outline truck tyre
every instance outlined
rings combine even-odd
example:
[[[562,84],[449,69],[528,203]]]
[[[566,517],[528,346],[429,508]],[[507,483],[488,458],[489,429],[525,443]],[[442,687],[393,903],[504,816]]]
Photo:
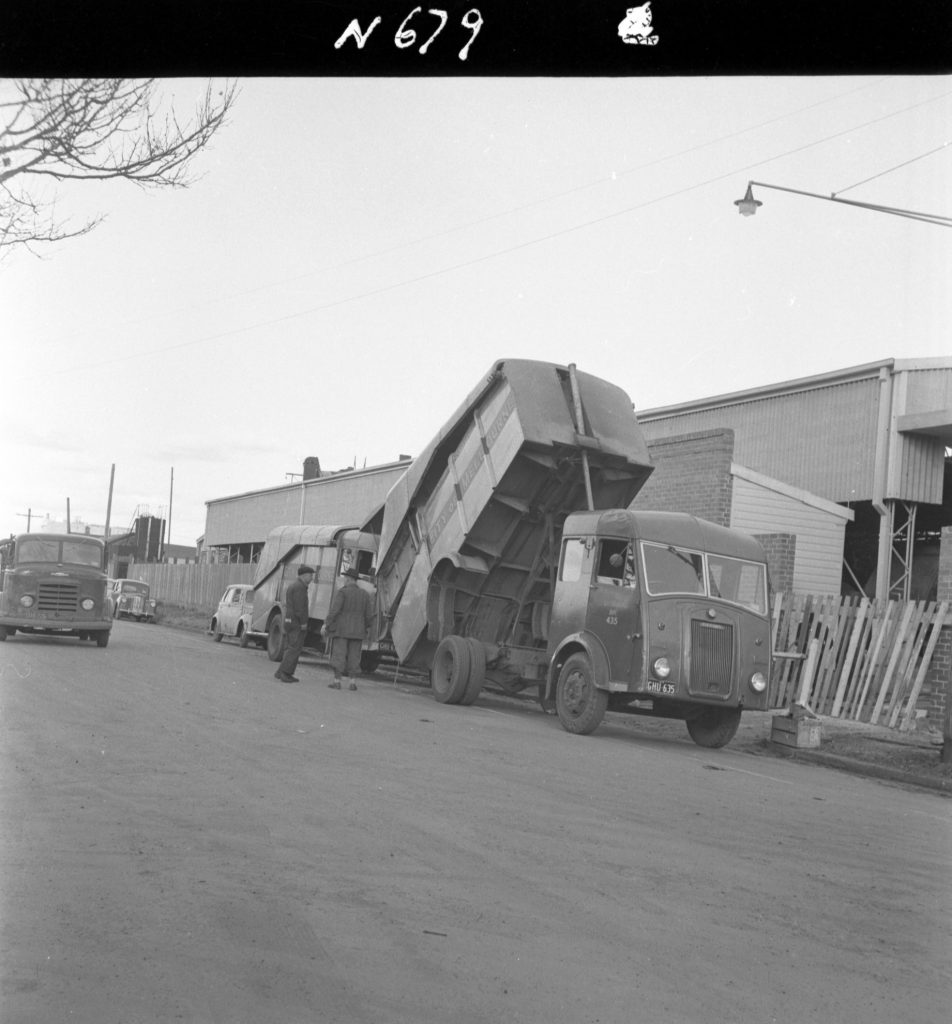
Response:
[[[440,643],[435,654],[430,674],[432,691],[436,700],[442,703],[451,704],[459,703],[465,692],[470,673],[471,656],[469,644],[466,639],[453,635],[444,638]]]
[[[212,630],[214,641],[219,644],[223,638],[223,634],[219,627],[217,617],[212,619]]]
[[[741,708],[705,708],[685,719],[689,734],[697,745],[707,748],[719,748],[725,746],[735,736],[741,720]]]
[[[482,643],[474,638],[467,638],[470,656],[470,667],[468,679],[462,696],[459,701],[460,705],[468,706],[473,704],[479,696],[485,682],[486,662],[486,653]]]
[[[101,631],[96,633],[96,643],[98,648],[105,648],[108,644],[110,636],[110,631]]]
[[[287,642],[282,617],[275,614],[270,621],[268,626],[267,649],[268,658],[272,661],[279,662],[283,659],[286,649]]]
[[[607,693],[595,686],[594,674],[589,657],[583,653],[575,653],[567,659],[560,672],[556,689],[556,712],[565,730],[573,734],[586,735],[594,731],[603,719],[608,703]]]
[[[376,651],[364,651],[361,653],[360,664],[361,673],[371,674],[376,671],[380,663],[380,654]]]
[[[249,643],[249,639],[242,623],[239,623],[238,632],[238,640],[240,648],[247,648]]]
[[[8,635],[11,635],[16,631],[8,627],[0,626],[0,643],[7,639]]]

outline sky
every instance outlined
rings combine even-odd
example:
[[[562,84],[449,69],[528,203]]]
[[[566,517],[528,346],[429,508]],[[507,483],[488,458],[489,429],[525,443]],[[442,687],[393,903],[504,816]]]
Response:
[[[41,527],[45,519],[104,525],[114,466],[111,525],[128,526],[138,511],[170,518],[170,543],[193,545],[205,530],[205,501],[287,483],[311,455],[327,470],[376,465],[419,453],[497,358],[524,358],[571,364],[623,387],[639,410],[718,395],[880,360],[952,357],[952,231],[930,224],[755,186],[759,213],[747,219],[735,207],[749,180],[945,216],[952,216],[952,78],[939,76],[717,78],[244,78],[229,122],[193,163],[194,183],[186,190],[144,191],[124,181],[61,188],[57,211],[78,221],[102,212],[107,219],[89,235],[0,260],[0,537]],[[184,114],[191,112],[207,81],[166,79],[161,92]]]

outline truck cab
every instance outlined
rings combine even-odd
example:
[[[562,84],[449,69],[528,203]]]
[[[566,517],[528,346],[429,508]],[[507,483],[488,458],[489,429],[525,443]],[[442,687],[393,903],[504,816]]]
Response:
[[[767,572],[764,551],[753,537],[685,514],[610,510],[571,514],[565,521],[548,638],[550,661],[546,692],[567,730],[586,734],[598,726],[606,709],[684,719],[694,740],[703,746],[722,746],[735,734],[742,709],[766,709],[771,657]]]

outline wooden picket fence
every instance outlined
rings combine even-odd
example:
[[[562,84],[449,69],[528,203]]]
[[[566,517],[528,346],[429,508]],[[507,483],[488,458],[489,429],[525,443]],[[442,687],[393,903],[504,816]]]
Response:
[[[784,707],[799,699],[819,714],[908,729],[914,728],[916,704],[925,681],[942,626],[952,621],[949,602],[901,601],[874,602],[864,598],[823,597],[782,593],[775,596],[772,614],[774,666],[770,695],[770,707]]]
[[[139,579],[151,584],[152,594],[158,601],[209,614],[213,614],[226,588],[232,584],[253,582],[256,565],[247,563],[193,564],[134,563],[129,566],[128,575],[129,579]]]

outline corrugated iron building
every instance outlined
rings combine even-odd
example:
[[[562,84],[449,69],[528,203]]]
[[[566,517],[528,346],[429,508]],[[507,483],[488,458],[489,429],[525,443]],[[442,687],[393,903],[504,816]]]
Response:
[[[845,572],[860,591],[875,586],[876,596],[908,596],[917,544],[923,552],[944,525],[952,524],[952,495],[947,448],[952,447],[952,359],[884,360],[825,374],[659,408],[637,411],[650,445],[665,438],[718,429],[730,429],[734,436],[734,460],[748,469],[854,510],[855,520],[846,526]]]
[[[406,471],[410,463],[409,459],[360,470],[346,470],[308,478],[310,467],[315,460],[308,459],[304,478],[299,482],[206,501],[206,523],[203,548],[205,560],[255,562],[269,533],[278,526],[336,524],[363,526],[383,503],[390,488]]]

